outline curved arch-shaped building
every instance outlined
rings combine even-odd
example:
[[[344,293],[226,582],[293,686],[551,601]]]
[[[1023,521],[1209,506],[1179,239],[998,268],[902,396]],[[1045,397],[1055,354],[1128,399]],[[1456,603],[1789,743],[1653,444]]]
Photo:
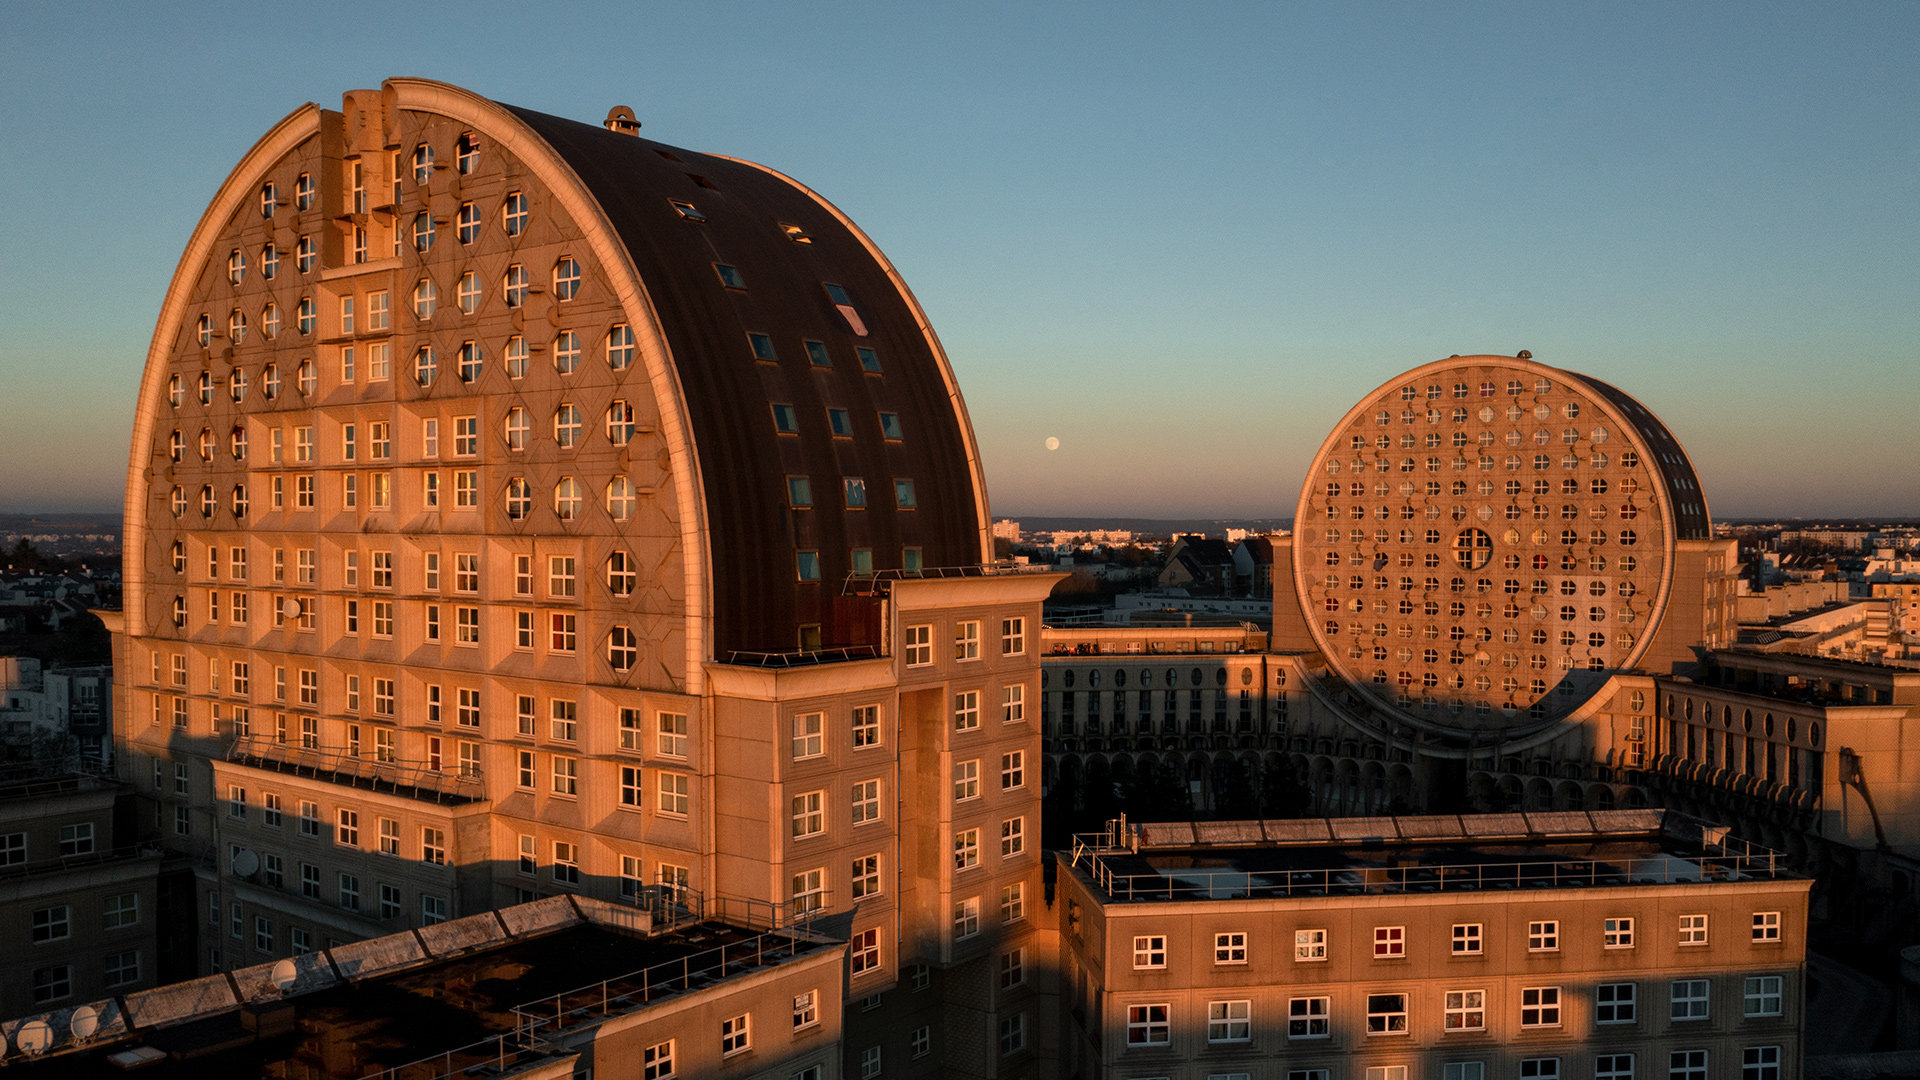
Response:
[[[1037,678],[1038,605],[1058,575],[1002,573],[990,565],[987,500],[975,440],[953,372],[915,297],[868,236],[817,193],[768,167],[642,140],[627,110],[596,127],[498,103],[438,82],[397,79],[346,94],[339,112],[306,105],[275,126],[233,169],[194,230],[162,306],[143,376],[128,471],[121,715],[128,718],[122,769],[153,802],[159,838],[198,860],[196,907],[249,927],[263,952],[359,937],[561,891],[634,901],[654,886],[853,914],[853,986],[864,996],[910,963],[944,967],[1024,933],[1025,887],[1038,880],[1038,785],[1023,778],[1040,745],[1025,704]],[[948,755],[1013,777],[958,801],[940,762]],[[908,913],[895,906],[910,880],[940,895]],[[987,903],[960,944],[945,913]],[[937,836],[910,862],[898,835]]]

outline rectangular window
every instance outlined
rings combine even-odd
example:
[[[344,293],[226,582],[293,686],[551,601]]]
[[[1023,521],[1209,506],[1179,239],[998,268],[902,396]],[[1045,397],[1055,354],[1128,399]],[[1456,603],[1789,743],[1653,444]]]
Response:
[[[1133,968],[1138,969],[1158,969],[1166,967],[1166,938],[1162,934],[1161,935],[1135,936],[1133,940]]]
[[[980,901],[978,897],[972,897],[955,901],[953,908],[953,936],[956,941],[978,935],[980,928]]]
[[[1003,924],[1011,924],[1024,920],[1024,882],[1015,882],[1002,887],[1000,898],[1001,920]]]
[[[578,761],[574,758],[555,754],[551,761],[551,780],[550,789],[552,794],[569,798],[576,797],[578,793]]]
[[[140,981],[140,954],[138,950],[128,950],[108,954],[104,959],[103,972],[105,985],[111,989],[130,985]]]
[[[94,825],[90,822],[62,824],[59,835],[59,854],[64,858],[89,854],[94,851]]]
[[[979,691],[962,691],[953,695],[954,731],[976,730],[979,726]]]
[[[1755,912],[1752,916],[1752,940],[1757,943],[1779,943],[1781,939],[1781,912],[1773,911],[1771,912]]]
[[[1373,933],[1373,956],[1377,959],[1401,958],[1405,956],[1405,928],[1401,925],[1400,926],[1375,927]]]
[[[824,752],[824,713],[810,712],[795,715],[792,721],[791,749],[794,760],[822,756]]]
[[[954,802],[960,802],[970,800],[979,797],[979,763],[976,759],[954,763],[952,791]]]
[[[1001,653],[1005,656],[1021,655],[1025,653],[1025,621],[1023,617],[1010,617],[1001,620]]]
[[[1600,1024],[1615,1024],[1634,1023],[1637,1018],[1637,983],[1604,983],[1596,985],[1595,996],[1595,1023]]]
[[[1519,1060],[1519,1077],[1523,1080],[1561,1080],[1560,1058],[1556,1057],[1548,1058],[1526,1058]]]
[[[1019,723],[1024,721],[1024,684],[1012,684],[1002,688],[1002,723]]]
[[[553,854],[553,863],[551,869],[551,877],[557,883],[567,885],[578,885],[580,880],[577,845],[563,841],[554,841],[552,846]]]
[[[1559,1026],[1560,1021],[1560,987],[1535,987],[1522,989],[1521,1023],[1523,1027]]]
[[[852,859],[850,866],[850,890],[852,899],[858,900],[871,896],[879,895],[882,889],[880,874],[880,856],[876,853]]]
[[[1528,949],[1533,952],[1558,951],[1558,920],[1530,921],[1528,933]]]
[[[954,870],[963,871],[979,865],[979,829],[968,829],[954,832],[953,846]]]
[[[638,810],[644,805],[642,801],[642,771],[641,767],[622,765],[620,769],[620,806]]]
[[[1219,965],[1230,965],[1245,964],[1247,960],[1247,935],[1243,932],[1215,933],[1214,940],[1214,964]]]
[[[1024,853],[1024,817],[1015,817],[1001,822],[1001,856],[1008,859]]]
[[[108,895],[104,900],[102,924],[103,929],[111,930],[138,925],[140,921],[139,902],[139,894],[135,892]]]
[[[1369,994],[1367,1000],[1366,1032],[1369,1036],[1382,1035],[1403,1035],[1408,1033],[1407,994]]]
[[[445,832],[436,828],[426,827],[422,829],[421,848],[421,861],[429,864],[444,865],[447,859]]]
[[[675,1040],[669,1041],[645,1047],[641,1054],[642,1080],[668,1080],[676,1076],[674,1054]]]
[[[793,997],[792,1026],[796,1030],[812,1026],[818,1023],[818,992],[814,990],[807,990]]]
[[[1708,944],[1708,916],[1704,914],[1688,914],[1679,916],[1679,937],[1678,944],[1682,946],[1704,946]]]
[[[687,714],[662,712],[657,714],[657,753],[662,757],[685,758],[688,753],[688,737]]]
[[[1594,1080],[1634,1080],[1634,1054],[1606,1054],[1596,1055],[1594,1066]]]
[[[1451,936],[1451,950],[1453,955],[1482,955],[1482,924],[1453,924]]]
[[[1002,790],[1014,790],[1024,786],[1024,749],[1006,752],[1001,755],[1000,781]]]
[[[877,778],[854,783],[850,788],[851,819],[853,824],[858,825],[881,820],[880,782]]]
[[[825,815],[824,811],[825,793],[817,791],[794,796],[791,801],[791,836],[796,839],[819,835],[825,831]]]
[[[550,735],[555,741],[574,742],[577,737],[577,702],[565,699],[551,699],[550,704]]]
[[[71,909],[69,905],[57,905],[46,908],[37,909],[32,912],[31,925],[31,939],[33,943],[38,944],[67,939],[71,933]]]
[[[1303,929],[1295,931],[1295,962],[1311,962],[1327,960],[1327,931],[1323,929]]]
[[[1288,1039],[1326,1038],[1330,1036],[1330,997],[1305,997],[1289,999]]]
[[[1744,1015],[1748,1017],[1775,1017],[1783,1014],[1783,977],[1776,975],[1746,977],[1744,981]]]
[[[1705,979],[1674,980],[1670,987],[1670,1020],[1677,1022],[1707,1020],[1709,1015],[1710,981]]]
[[[1163,1003],[1128,1006],[1127,1042],[1129,1046],[1164,1046],[1170,1044],[1170,1005]]]
[[[1669,1051],[1669,1080],[1708,1080],[1708,1052],[1704,1049],[1690,1049]]]
[[[1608,949],[1625,949],[1634,947],[1633,934],[1634,920],[1630,917],[1605,918],[1603,926],[1603,935],[1604,947]]]
[[[851,746],[856,749],[880,744],[879,708],[876,704],[852,708],[850,717]]]
[[[54,965],[33,970],[32,976],[32,992],[35,1005],[44,1005],[67,998],[72,995],[72,965]]]
[[[1211,1001],[1209,1007],[1207,1037],[1208,1043],[1228,1043],[1249,1042],[1251,1038],[1251,1002],[1247,1000]]]
[[[1781,1080],[1782,1075],[1781,1060],[1781,1048],[1776,1045],[1745,1047],[1742,1051],[1742,1067],[1741,1080]]]
[[[954,660],[959,661],[968,661],[978,659],[980,654],[980,643],[981,625],[978,620],[956,621],[954,631]]]
[[[905,662],[908,667],[926,666],[932,664],[931,633],[931,625],[907,626],[905,633]]]
[[[850,949],[850,972],[855,977],[880,968],[881,960],[880,931],[876,928],[870,928],[854,934]]]
[[[685,774],[665,772],[659,774],[657,807],[660,813],[683,818],[688,815],[690,806],[689,777]]]

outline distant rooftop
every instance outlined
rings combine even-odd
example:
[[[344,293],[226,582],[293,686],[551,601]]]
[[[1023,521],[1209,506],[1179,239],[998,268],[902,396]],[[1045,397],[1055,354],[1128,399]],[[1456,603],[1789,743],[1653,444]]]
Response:
[[[1555,889],[1612,885],[1651,885],[1792,878],[1781,854],[1728,837],[1725,830],[1665,811],[1652,809],[1497,814],[1138,824],[1120,821],[1106,834],[1077,838],[1071,853],[1072,870],[1114,902],[1262,899],[1393,893]]]
[[[305,1076],[317,1080],[512,1074],[554,1057],[565,1031],[697,991],[720,981],[842,945],[841,941],[800,930],[762,930],[715,919],[652,934],[647,913],[585,898],[555,897],[428,927],[0,1024],[11,1051],[5,1061],[24,1076],[117,1077],[134,1068],[150,1080],[202,1080],[209,1076]],[[22,1030],[35,1021],[46,1024],[52,1045],[35,1059],[18,1050]],[[75,1038],[80,1009],[93,1010],[97,1032]]]

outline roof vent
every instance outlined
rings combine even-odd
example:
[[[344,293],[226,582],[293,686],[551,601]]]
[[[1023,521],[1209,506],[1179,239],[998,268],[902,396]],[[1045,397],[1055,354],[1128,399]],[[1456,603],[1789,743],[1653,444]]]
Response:
[[[611,108],[604,122],[605,128],[616,133],[637,136],[641,126],[632,109],[627,106],[622,105]]]

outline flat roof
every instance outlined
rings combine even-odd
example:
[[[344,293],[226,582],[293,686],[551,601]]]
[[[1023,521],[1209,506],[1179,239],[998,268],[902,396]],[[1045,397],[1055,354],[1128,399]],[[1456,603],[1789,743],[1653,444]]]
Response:
[[[1554,889],[1615,885],[1652,885],[1798,878],[1779,853],[1727,836],[1726,830],[1661,810],[1606,811],[1176,823],[1122,824],[1105,835],[1077,838],[1067,860],[1083,882],[1115,903],[1319,897],[1362,894]]]
[[[84,1078],[124,1076],[128,1054],[145,1056],[139,1075],[156,1079],[283,1075],[355,1080],[432,1059],[431,1075],[505,1064],[508,1072],[563,1052],[545,1036],[683,995],[748,972],[842,945],[831,938],[806,932],[767,931],[713,919],[650,934],[640,913],[590,901],[554,898],[293,958],[294,983],[283,993],[274,987],[271,963],[129,995],[122,1001],[92,1003],[103,1019],[92,1046],[77,1046],[71,1036],[73,1008],[0,1024],[10,1046],[6,1064],[32,1075]],[[55,1044],[44,1058],[25,1058],[18,1047],[22,1025],[33,1018],[50,1025]]]

